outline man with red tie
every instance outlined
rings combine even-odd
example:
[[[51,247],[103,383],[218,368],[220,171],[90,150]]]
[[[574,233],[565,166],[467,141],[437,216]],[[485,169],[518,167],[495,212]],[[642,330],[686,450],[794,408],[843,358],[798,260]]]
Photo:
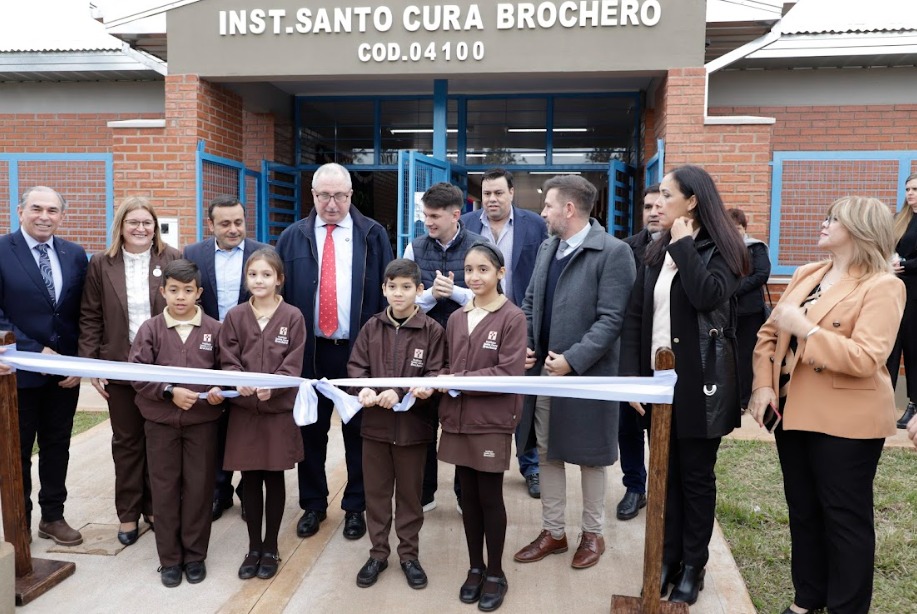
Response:
[[[306,321],[307,339],[302,377],[307,378],[347,378],[347,365],[352,345],[365,321],[385,308],[382,290],[385,267],[394,258],[387,233],[381,225],[351,207],[352,183],[349,172],[340,164],[328,163],[319,168],[312,178],[312,194],[315,206],[310,215],[284,229],[275,248],[285,264],[284,299],[302,311]],[[333,403],[319,394],[318,422],[301,428],[306,458],[298,465],[299,503],[304,512],[297,524],[297,536],[308,537],[318,532],[320,523],[325,519],[329,493],[324,469]],[[362,463],[361,414],[357,413],[342,429],[348,477],[341,506],[345,513],[344,538],[359,539],[366,531]]]

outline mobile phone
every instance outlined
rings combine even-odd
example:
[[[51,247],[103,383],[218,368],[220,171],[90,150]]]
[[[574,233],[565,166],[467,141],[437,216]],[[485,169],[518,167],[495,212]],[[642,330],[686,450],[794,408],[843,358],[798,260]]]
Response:
[[[782,421],[782,416],[777,408],[769,404],[765,411],[762,422],[764,427],[768,430],[769,433],[773,434],[778,425]]]

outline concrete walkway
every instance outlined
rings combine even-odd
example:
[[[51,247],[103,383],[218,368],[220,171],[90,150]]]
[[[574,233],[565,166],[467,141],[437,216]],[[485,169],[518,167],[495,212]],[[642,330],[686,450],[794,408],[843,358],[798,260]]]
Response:
[[[339,426],[335,420],[330,437],[327,471],[332,498],[328,518],[317,535],[304,541],[294,535],[299,514],[295,471],[287,472],[287,504],[280,536],[281,568],[275,579],[240,581],[235,574],[247,549],[247,535],[237,504],[213,525],[205,582],[168,589],[160,585],[154,535],[147,533],[134,545],[112,555],[47,552],[52,542],[35,537],[32,556],[75,561],[76,574],[20,611],[24,613],[183,612],[275,613],[280,611],[343,614],[354,612],[403,613],[468,613],[477,610],[458,601],[457,594],[468,567],[463,531],[452,491],[453,467],[440,463],[438,508],[427,514],[421,537],[421,560],[431,580],[426,590],[414,591],[406,585],[394,554],[376,586],[364,590],[355,586],[355,575],[368,556],[368,537],[353,543],[342,538],[340,500],[346,477]],[[503,563],[511,586],[502,613],[608,613],[613,594],[638,595],[641,588],[644,516],[624,523],[614,519],[613,510],[623,493],[618,464],[610,469],[607,503],[606,552],[598,565],[588,570],[572,570],[570,563],[578,536],[579,472],[568,469],[568,539],[572,541],[570,552],[523,566],[512,561],[512,554],[535,537],[540,529],[540,502],[528,497],[524,482],[514,465],[506,474],[505,493],[509,523]],[[96,551],[117,550],[117,522],[113,502],[113,468],[110,452],[111,427],[107,421],[73,439],[66,516],[73,527],[91,524],[107,543]],[[698,614],[750,614],[755,611],[730,553],[717,526],[713,539],[705,589],[691,611]],[[85,387],[80,409],[91,410],[105,406]]]

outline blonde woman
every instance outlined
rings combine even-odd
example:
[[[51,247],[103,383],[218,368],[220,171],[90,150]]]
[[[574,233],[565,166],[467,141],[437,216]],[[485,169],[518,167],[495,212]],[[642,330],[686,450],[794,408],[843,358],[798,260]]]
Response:
[[[180,252],[164,243],[154,208],[146,197],[134,196],[125,199],[116,211],[111,230],[111,244],[107,250],[93,255],[90,260],[82,298],[79,356],[126,362],[133,339],[142,322],[164,311],[165,301],[159,292],[163,269],[166,264],[181,257]],[[141,514],[153,526],[153,512],[145,450],[144,420],[134,401],[135,391],[129,382],[92,378],[92,386],[107,400],[113,433],[112,454],[115,466],[115,504],[120,523],[118,540],[126,546],[133,544],[139,536],[138,524]]]
[[[895,219],[894,226],[896,249],[891,261],[893,270],[905,284],[907,297],[904,314],[896,343],[887,364],[891,377],[893,390],[895,388],[903,353],[908,403],[907,407],[897,423],[897,428],[904,430],[917,411],[914,401],[917,396],[917,322],[914,321],[917,316],[917,214],[917,172],[909,176],[905,183],[905,201]]]
[[[817,245],[829,252],[829,259],[799,267],[769,319],[760,329],[754,356],[754,379],[749,411],[762,424],[768,407],[777,408],[784,417],[775,432],[788,506],[792,546],[792,576],[795,592],[793,604],[783,612],[801,614],[826,606],[829,612],[867,614],[871,603],[875,547],[873,512],[873,482],[885,438],[896,433],[894,395],[885,361],[894,345],[905,302],[905,286],[890,270],[889,261],[895,245],[891,210],[875,198],[850,196],[833,202],[822,225]]]

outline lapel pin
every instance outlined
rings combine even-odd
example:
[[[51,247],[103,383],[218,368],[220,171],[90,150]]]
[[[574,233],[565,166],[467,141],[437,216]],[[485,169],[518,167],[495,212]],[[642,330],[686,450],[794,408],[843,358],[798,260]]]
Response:
[[[158,278],[163,274],[159,265],[156,265],[152,273],[153,276]]]

